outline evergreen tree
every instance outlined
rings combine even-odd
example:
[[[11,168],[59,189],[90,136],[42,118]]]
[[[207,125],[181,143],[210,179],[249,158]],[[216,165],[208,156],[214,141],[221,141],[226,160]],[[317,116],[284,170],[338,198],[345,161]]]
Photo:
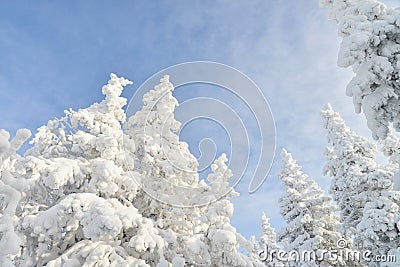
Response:
[[[329,103],[321,112],[324,125],[328,132],[327,137],[331,146],[326,148],[325,154],[327,162],[324,168],[324,174],[329,174],[332,178],[329,192],[339,207],[340,213],[340,219],[343,227],[342,231],[348,236],[352,236],[356,231],[357,225],[359,222],[367,199],[361,197],[365,192],[370,190],[368,183],[368,175],[376,170],[376,163],[375,159],[376,148],[374,144],[364,137],[359,136],[348,127],[338,113],[333,110]]]
[[[325,127],[328,131],[328,139],[332,146],[328,148],[326,153],[328,160],[324,171],[332,177],[330,192],[341,209],[341,219],[347,234],[353,237],[359,248],[371,250],[374,255],[385,255],[390,249],[399,247],[399,233],[397,228],[399,205],[399,199],[398,192],[393,191],[393,177],[398,168],[393,164],[381,165],[376,163],[374,145],[365,138],[359,136],[350,130],[338,113],[333,111],[329,103],[322,112]],[[390,137],[384,143],[383,151],[386,155],[396,157],[396,141],[394,136]]]
[[[274,250],[278,250],[279,248],[276,241],[276,233],[274,228],[272,228],[269,222],[269,219],[263,211],[261,218],[261,231],[258,237],[261,249],[262,248],[267,248],[268,251]]]
[[[261,218],[261,231],[258,237],[259,241],[259,247],[265,252],[259,257],[267,259],[264,262],[266,266],[281,267],[285,265],[277,259],[276,255],[280,248],[277,244],[277,236],[274,228],[272,228],[269,222],[269,219],[263,211]],[[272,252],[275,251],[275,254]]]
[[[10,142],[10,134],[4,130],[0,130],[0,198],[1,202],[0,209],[0,259],[1,265],[6,267],[13,266],[13,261],[20,251],[20,246],[24,243],[16,228],[17,227],[19,211],[18,211],[23,191],[27,189],[27,186],[22,179],[15,178],[12,174],[15,161],[19,159],[19,157],[16,152],[26,140],[30,137],[31,133],[26,128],[21,130],[18,130],[16,135]]]
[[[373,172],[369,173],[367,183],[370,189],[358,197],[367,199],[363,212],[363,215],[360,222],[357,226],[357,233],[355,237],[356,242],[365,249],[372,251],[373,255],[389,255],[391,250],[396,250],[400,244],[400,237],[399,224],[400,218],[399,213],[400,197],[398,189],[399,187],[399,178],[398,180],[399,169],[397,164],[399,155],[399,141],[394,134],[389,134],[387,138],[382,141],[383,145],[382,150],[385,156],[389,157],[389,164],[385,165],[378,164]]]
[[[226,167],[227,158],[225,154],[223,154],[211,165],[212,173],[208,175],[208,181],[211,182],[211,190],[216,196],[220,196],[222,192],[229,192],[220,199],[211,203],[207,208],[205,215],[209,227],[207,231],[207,238],[208,246],[210,246],[211,264],[207,266],[220,266],[253,266],[252,261],[244,255],[238,252],[240,245],[250,253],[251,248],[248,247],[249,245],[230,223],[230,220],[233,214],[234,207],[230,199],[239,195],[234,189],[229,187],[229,180],[232,176],[232,171]]]
[[[399,227],[400,217],[399,213],[400,211],[399,204],[400,196],[398,191],[387,190],[383,190],[379,195],[372,197],[370,201],[367,202],[363,211],[363,215],[357,227],[357,233],[354,241],[360,245],[364,250],[368,249],[372,252],[372,256],[389,255],[391,250],[399,248],[400,244],[400,234]],[[370,266],[374,266],[373,262]]]
[[[126,103],[126,99],[120,97],[123,87],[132,82],[112,74],[108,84],[101,88],[106,97],[101,103],[96,103],[87,108],[76,111],[68,110],[63,118],[50,121],[47,125],[41,127],[33,140],[33,146],[24,157],[17,160],[12,173],[25,185],[20,192],[21,196],[17,209],[18,215],[17,229],[22,241],[20,253],[14,260],[15,266],[88,266],[109,265],[144,266],[155,265],[162,256],[165,242],[156,229],[152,220],[143,217],[131,203],[137,193],[138,189],[132,176],[139,173],[128,173],[124,157],[122,123],[126,119],[122,108]]]
[[[143,96],[143,107],[130,118],[124,127],[127,141],[134,143],[133,156],[139,163],[140,168],[136,169],[141,175],[142,180],[138,181],[141,189],[138,196],[134,201],[134,204],[144,216],[152,218],[160,228],[164,239],[168,241],[168,248],[165,252],[165,258],[171,260],[175,257],[180,257],[184,255],[191,237],[194,233],[194,229],[202,209],[201,207],[192,207],[193,202],[196,198],[195,190],[205,185],[199,183],[197,168],[197,160],[190,152],[187,144],[179,140],[178,132],[181,124],[174,119],[174,111],[178,103],[172,94],[174,88],[168,76],[164,76],[158,85]],[[191,264],[191,258],[185,259]],[[132,150],[126,146],[127,151]]]
[[[283,244],[285,251],[298,251],[300,255],[305,252],[313,252],[316,257],[313,261],[289,261],[289,266],[332,266],[345,265],[349,266],[353,264],[352,262],[345,262],[343,258],[325,257],[322,251],[329,251],[341,249],[337,244],[338,240],[343,239],[342,235],[336,230],[339,225],[338,217],[335,215],[336,207],[331,204],[331,198],[324,196],[323,190],[313,181],[308,179],[307,175],[302,172],[301,168],[287,151],[283,149],[281,153],[281,170],[278,176],[281,179],[286,190],[286,194],[280,198],[281,213],[287,224],[278,235],[278,241]],[[348,244],[352,243],[348,240]]]
[[[228,179],[233,175],[225,164],[227,160],[225,153],[212,165],[213,173],[207,177],[211,185],[199,180],[197,169],[198,164],[196,159],[190,152],[187,144],[179,140],[178,132],[181,124],[174,119],[174,110],[178,103],[172,94],[174,88],[168,76],[164,76],[156,87],[143,96],[143,108],[129,119],[125,129],[128,138],[135,143],[134,153],[140,164],[138,171],[142,174],[141,186],[142,190],[134,202],[136,207],[146,216],[154,219],[164,239],[168,241],[168,247],[165,252],[165,258],[170,260],[175,257],[183,257],[187,265],[226,266],[242,266],[239,264],[247,264],[248,259],[237,251],[236,230],[229,224],[234,208],[229,198],[237,194],[230,190]],[[220,243],[223,238],[227,244]],[[222,248],[226,251],[220,256]]]
[[[252,260],[238,251],[240,244],[247,246],[249,242],[242,237],[230,223],[234,207],[229,199],[237,194],[230,189],[228,180],[232,174],[225,164],[227,160],[225,154],[212,165],[214,173],[209,176],[210,185],[198,180],[196,159],[191,155],[185,143],[179,141],[176,131],[180,124],[172,118],[176,100],[171,94],[173,87],[165,77],[153,91],[144,96],[144,108],[130,120],[130,127],[124,132],[122,128],[125,118],[123,107],[127,100],[120,97],[123,87],[132,82],[112,74],[108,84],[102,88],[105,99],[84,109],[66,111],[63,118],[51,120],[48,124],[39,128],[32,141],[32,145],[23,158],[14,153],[30,135],[29,131],[21,129],[10,143],[8,132],[0,131],[0,156],[1,164],[0,197],[3,201],[1,212],[0,258],[6,266],[161,266],[253,266]],[[176,207],[149,196],[148,187],[157,194],[185,200],[184,204],[194,207]],[[196,198],[205,197],[202,201],[210,204],[196,207]],[[152,98],[165,93],[168,97],[151,102]],[[142,120],[145,113],[154,119],[149,122]],[[170,167],[171,160],[183,165]],[[139,162],[139,168],[133,167]],[[171,184],[164,187],[166,181]]]
[[[329,8],[331,18],[335,20],[339,28],[339,34],[342,38],[337,64],[341,67],[351,67],[356,75],[347,86],[346,94],[352,98],[357,113],[364,112],[369,127],[375,139],[385,139],[389,131],[389,123],[393,123],[395,130],[400,132],[400,93],[399,74],[400,66],[399,61],[400,43],[399,45],[400,25],[398,21],[400,10],[390,8],[375,0],[320,0],[320,4]]]
[[[165,75],[160,81],[160,84],[148,92],[143,97],[143,108],[130,117],[125,126],[125,132],[130,140],[133,140],[135,144],[135,149],[134,153],[139,160],[140,166],[138,170],[146,179],[141,182],[141,187],[157,201],[149,200],[150,204],[145,202],[146,210],[142,209],[145,214],[159,214],[159,207],[162,211],[165,207],[159,204],[160,202],[181,206],[192,206],[194,190],[199,186],[199,180],[197,171],[198,165],[196,158],[190,152],[188,148],[188,144],[179,140],[178,134],[180,127],[180,122],[176,121],[174,117],[174,111],[179,102],[172,95],[174,88],[173,84],[169,80],[169,76]]]

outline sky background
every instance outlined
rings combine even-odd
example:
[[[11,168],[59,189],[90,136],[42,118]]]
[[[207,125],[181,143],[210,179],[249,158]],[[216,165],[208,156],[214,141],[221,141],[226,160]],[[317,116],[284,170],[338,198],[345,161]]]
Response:
[[[329,187],[329,178],[322,175],[326,137],[318,111],[329,101],[352,128],[360,134],[370,137],[363,115],[355,115],[351,98],[345,96],[345,86],[353,75],[350,69],[340,69],[336,64],[340,40],[337,36],[337,27],[333,21],[328,20],[327,10],[319,8],[318,0],[202,1],[93,1],[29,1],[1,1],[0,9],[0,126],[14,134],[18,128],[29,128],[33,132],[50,119],[63,116],[63,110],[83,108],[102,99],[101,86],[106,83],[111,72],[130,79],[135,83],[125,89],[123,96],[130,99],[138,87],[153,74],[169,66],[183,62],[199,60],[220,62],[232,66],[249,76],[261,89],[270,105],[276,124],[277,156],[283,147],[293,154],[305,172],[325,189]],[[278,199],[285,192],[276,176],[279,169],[279,157],[276,157],[270,174],[263,186],[254,194],[247,193],[249,178],[245,177],[236,189],[243,194],[234,200],[235,208],[232,224],[247,237],[258,233],[261,212],[265,211],[270,218],[272,226],[279,229],[285,225],[279,213]],[[193,153],[197,153],[198,140],[207,136],[198,133],[222,132],[213,136],[217,145],[227,141],[221,129],[214,125],[191,125],[192,129],[182,134],[182,138],[188,142]],[[181,101],[196,95],[202,86],[195,86],[190,90],[182,91],[176,90],[174,94]],[[396,1],[387,1],[388,6],[396,6]],[[239,104],[237,112],[247,113]],[[221,94],[221,98],[229,102],[229,97]]]

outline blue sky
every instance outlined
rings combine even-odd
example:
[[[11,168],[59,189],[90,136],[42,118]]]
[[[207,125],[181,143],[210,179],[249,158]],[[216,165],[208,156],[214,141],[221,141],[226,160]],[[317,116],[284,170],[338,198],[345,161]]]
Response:
[[[317,0],[208,1],[134,1],[9,1],[0,3],[0,127],[14,133],[19,128],[27,127],[33,131],[52,118],[62,116],[64,109],[85,107],[102,98],[101,87],[107,80],[111,71],[135,82],[122,94],[129,99],[137,88],[149,77],[163,68],[186,61],[201,60],[220,62],[234,67],[246,74],[260,87],[270,104],[276,123],[278,153],[284,146],[296,158],[306,172],[327,190],[329,179],[322,176],[321,170],[324,163],[323,153],[326,142],[325,133],[318,112],[326,102],[330,102],[354,130],[369,137],[363,116],[354,114],[352,100],[345,96],[345,86],[352,76],[351,70],[337,68],[336,63],[339,41],[336,25],[327,19],[327,11],[319,8]],[[259,191],[253,194],[246,193],[248,182],[245,177],[237,189],[243,194],[235,200],[235,212],[232,223],[246,236],[258,233],[260,213],[265,210],[275,228],[281,228],[284,224],[279,214],[278,199],[284,192],[275,174],[279,171],[279,159],[277,159],[267,180]],[[185,133],[184,138],[193,147],[197,148],[198,138]],[[181,100],[188,98],[191,93],[180,93],[177,89],[176,96]],[[394,6],[396,1],[384,1]],[[218,142],[225,142],[222,134]]]

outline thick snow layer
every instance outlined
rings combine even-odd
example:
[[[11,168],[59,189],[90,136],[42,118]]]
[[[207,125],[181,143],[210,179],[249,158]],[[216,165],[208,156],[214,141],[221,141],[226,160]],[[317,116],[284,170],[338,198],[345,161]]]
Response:
[[[399,55],[400,49],[399,39],[400,33],[400,10],[388,8],[384,4],[374,0],[320,0],[321,6],[329,7],[330,17],[336,21],[339,27],[339,34],[342,38],[338,58],[338,66],[347,67],[351,66],[355,74],[354,78],[349,83],[346,90],[347,95],[353,98],[356,113],[363,111],[366,118],[368,127],[370,128],[375,139],[385,139],[389,132],[389,124],[392,123],[396,131],[400,131],[400,90],[399,81],[400,59]]]

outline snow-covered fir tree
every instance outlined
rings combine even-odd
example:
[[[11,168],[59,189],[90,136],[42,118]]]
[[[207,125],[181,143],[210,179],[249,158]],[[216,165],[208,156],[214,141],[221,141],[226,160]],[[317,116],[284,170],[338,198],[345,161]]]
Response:
[[[1,265],[6,267],[13,266],[13,261],[20,251],[20,247],[23,243],[22,237],[18,234],[18,230],[16,228],[18,225],[18,216],[20,215],[19,206],[23,191],[27,189],[27,185],[20,179],[15,178],[12,173],[15,161],[19,159],[19,157],[16,152],[25,141],[29,138],[31,134],[29,130],[23,129],[18,131],[15,137],[10,142],[10,134],[4,130],[0,130],[0,199],[1,203],[0,208],[0,260]]]
[[[194,192],[196,186],[202,186],[205,184],[199,184],[199,179],[197,171],[198,165],[196,158],[190,152],[188,148],[188,144],[179,140],[178,134],[180,127],[180,123],[174,117],[174,111],[179,102],[172,95],[174,88],[173,84],[169,80],[169,76],[165,75],[160,81],[160,84],[143,96],[143,108],[129,118],[128,122],[124,127],[129,139],[134,141],[135,145],[135,153],[140,163],[139,171],[147,178],[141,185],[148,193],[154,197],[154,206],[148,203],[145,204],[148,210],[143,212],[151,214],[158,214],[157,206],[160,206],[160,200],[165,203],[171,203],[175,205],[186,206],[191,206],[197,203],[192,203],[194,199],[190,197]],[[191,190],[191,194],[187,193]]]
[[[289,266],[351,266],[354,262],[345,262],[342,257],[327,257],[321,252],[341,249],[336,243],[344,237],[337,230],[340,222],[335,214],[336,207],[332,205],[330,197],[324,196],[324,192],[317,184],[301,171],[301,168],[287,151],[283,149],[281,153],[281,170],[278,175],[281,180],[287,193],[280,198],[280,205],[281,213],[287,224],[278,234],[278,240],[287,252],[294,251],[298,251],[300,255],[305,252],[313,251],[317,257],[311,261],[289,261]],[[349,239],[347,244],[351,244]]]
[[[258,236],[259,244],[260,249],[264,252],[260,255],[258,255],[263,261],[266,266],[283,267],[284,263],[279,261],[276,256],[277,253],[280,248],[277,243],[277,235],[274,228],[273,229],[270,223],[269,224],[269,219],[263,211],[261,218],[261,230]]]
[[[113,264],[131,266],[145,266],[154,265],[162,256],[165,243],[151,219],[144,218],[131,203],[139,189],[132,176],[139,173],[128,173],[125,164],[122,142],[123,136],[121,124],[126,118],[122,109],[127,100],[120,97],[123,87],[132,82],[112,74],[108,84],[102,88],[105,99],[100,103],[96,103],[85,109],[67,111],[65,117],[49,121],[48,125],[41,127],[33,140],[33,146],[24,157],[17,160],[14,165],[14,174],[25,187],[21,192],[21,197],[18,206],[18,233],[22,241],[20,252],[14,260],[15,266],[95,266],[100,265],[107,266]]]
[[[367,120],[367,124],[375,139],[385,139],[389,131],[389,124],[392,123],[396,131],[400,131],[400,86],[399,82],[400,60],[400,46],[399,42],[400,34],[400,10],[386,7],[383,3],[374,0],[320,0],[321,6],[328,7],[331,18],[335,20],[339,28],[339,34],[342,38],[337,64],[341,67],[352,67],[355,75],[348,85],[345,93],[352,98],[357,113],[363,112]]]
[[[398,201],[397,192],[400,188],[400,161],[399,154],[400,144],[394,135],[390,133],[390,122],[396,131],[400,131],[400,106],[399,95],[400,91],[399,74],[400,66],[399,61],[400,43],[399,45],[400,27],[399,21],[400,15],[400,10],[386,7],[383,3],[371,0],[354,0],[350,1],[340,0],[335,1],[329,0],[321,0],[321,4],[329,8],[331,16],[339,24],[339,33],[343,39],[340,47],[338,64],[342,67],[351,67],[356,75],[347,86],[347,95],[352,97],[357,113],[363,111],[367,120],[367,125],[371,130],[374,138],[383,140],[383,151],[397,167],[398,171],[393,174],[393,169],[387,170],[382,170],[382,166],[377,167],[377,171],[381,176],[376,175],[374,184],[380,183],[377,189],[371,189],[380,192],[368,197],[370,201],[365,205],[364,216],[359,227],[359,237],[364,239],[363,244],[375,251],[376,254],[387,252],[388,247],[396,246],[398,237],[394,225],[398,219],[396,215],[398,207]],[[389,177],[393,182],[393,189],[389,188],[387,181]],[[369,178],[370,182],[374,180],[374,176]]]
[[[280,248],[277,244],[276,235],[275,229],[270,225],[269,220],[269,219],[263,211],[261,218],[261,229],[260,233],[258,237],[260,245],[260,246],[263,250],[265,247],[267,251],[276,250]]]
[[[390,249],[397,248],[399,244],[399,232],[396,225],[399,220],[399,196],[397,191],[393,191],[393,180],[394,174],[397,170],[397,165],[390,163],[386,165],[377,164],[375,157],[376,150],[374,145],[364,137],[359,136],[348,127],[338,112],[333,111],[329,103],[321,113],[324,121],[324,125],[328,132],[328,140],[331,145],[326,151],[327,161],[324,171],[332,177],[330,192],[339,206],[341,211],[340,215],[346,235],[353,237],[358,248],[370,250],[375,255],[386,255]],[[395,157],[396,149],[392,147],[397,145],[393,136],[385,142],[383,150],[386,155]]]
[[[212,172],[208,175],[207,179],[211,184],[211,189],[217,196],[221,194],[221,192],[228,192],[222,198],[211,203],[207,208],[204,218],[209,226],[207,230],[206,240],[211,249],[210,250],[211,261],[209,265],[214,267],[221,266],[253,266],[253,260],[246,256],[238,252],[238,248],[241,247],[251,253],[251,248],[249,248],[249,242],[244,239],[241,234],[237,232],[235,228],[230,224],[230,220],[233,214],[234,207],[230,199],[239,195],[233,188],[227,190],[229,187],[229,180],[232,176],[231,170],[227,168],[226,163],[228,159],[224,153],[211,165]]]
[[[225,164],[228,157],[224,154],[212,164],[212,172],[208,177],[209,185],[199,178],[197,171],[198,164],[196,159],[190,152],[187,144],[179,140],[178,132],[181,124],[174,119],[174,111],[178,103],[172,94],[174,88],[168,76],[164,76],[156,87],[143,96],[143,108],[130,118],[125,128],[127,137],[135,143],[135,149],[134,153],[140,164],[138,171],[142,174],[143,179],[141,185],[143,189],[134,201],[135,205],[145,215],[155,220],[161,236],[169,242],[165,251],[166,258],[183,257],[186,265],[227,266],[251,266],[248,258],[238,252],[239,244],[237,238],[241,237],[230,224],[230,219],[233,213],[233,206],[229,199],[238,194],[230,189],[229,180],[232,174]],[[207,205],[208,201],[213,203]]]
[[[121,129],[126,117],[123,108],[127,101],[120,96],[124,86],[129,85],[130,81],[112,74],[108,83],[102,89],[105,99],[84,109],[66,111],[63,118],[51,120],[48,124],[39,128],[32,141],[33,145],[22,158],[15,152],[30,135],[28,130],[20,130],[12,140],[7,132],[0,130],[0,148],[1,170],[0,197],[2,201],[0,223],[2,231],[0,242],[2,266],[192,266],[202,265],[211,266],[253,266],[253,260],[238,251],[239,246],[247,247],[249,243],[229,223],[234,209],[230,199],[237,193],[228,190],[231,173],[225,164],[228,158],[224,155],[213,164],[214,173],[209,175],[210,185],[198,180],[197,163],[185,144],[179,141],[175,131],[179,125],[173,118],[173,110],[177,101],[169,94],[173,87],[166,78],[144,98],[145,105],[142,111],[147,109],[146,102],[157,95],[167,93],[167,99],[158,101],[157,108],[150,108],[153,124],[140,125],[139,114],[132,120],[137,124],[128,126],[126,133]],[[190,208],[174,207],[148,196],[141,186],[145,180],[151,185],[162,185],[162,179],[188,187],[201,188],[205,193],[206,200],[215,200],[212,204]],[[172,170],[158,148],[162,142],[162,149],[169,148],[168,157],[173,157],[184,165]],[[164,138],[157,142],[159,122],[166,122]],[[179,191],[182,198],[190,201],[191,190]],[[230,192],[220,201],[210,196],[222,196],[222,192]],[[170,186],[171,191],[161,191],[169,196],[177,192]],[[152,134],[143,135],[144,129],[150,125],[147,132]],[[138,161],[140,168],[133,167]]]
[[[357,226],[362,216],[363,209],[367,200],[360,197],[365,192],[370,190],[368,182],[368,175],[376,169],[376,146],[366,138],[359,136],[348,127],[338,113],[333,110],[330,104],[327,104],[321,112],[324,128],[327,129],[327,135],[328,141],[331,146],[326,148],[325,154],[327,162],[324,168],[324,174],[328,174],[332,178],[329,192],[339,207],[343,233],[351,237],[356,231]],[[390,185],[390,180],[385,181]]]
[[[266,265],[264,261],[263,256],[264,254],[261,253],[261,248],[259,243],[257,240],[255,235],[251,235],[248,242],[249,248],[249,257],[252,262],[253,262],[253,266],[258,267],[262,267]]]
[[[399,214],[400,210],[399,206],[400,202],[400,192],[393,189],[393,184],[392,182],[397,165],[380,165],[378,164],[373,172],[369,173],[366,182],[369,189],[360,194],[356,199],[366,203],[362,211],[362,216],[358,224],[354,238],[354,242],[362,249],[371,251],[373,256],[382,255],[389,255],[391,250],[399,248],[400,242],[400,235],[399,226],[400,216]],[[369,266],[376,266],[372,261]]]
[[[357,232],[355,237],[355,241],[361,249],[372,251],[371,252],[373,256],[382,255],[391,255],[391,250],[399,248],[400,242],[400,233],[399,229],[400,215],[400,210],[399,205],[400,195],[398,191],[388,190],[383,190],[379,196],[374,196],[366,204],[363,211],[363,215],[357,227]],[[370,266],[376,266],[373,262]]]
[[[205,185],[199,183],[196,158],[190,153],[187,144],[179,140],[177,133],[180,127],[180,123],[174,119],[174,111],[179,102],[172,96],[173,86],[169,81],[169,77],[165,76],[160,80],[160,84],[143,96],[143,108],[130,118],[125,126],[126,139],[129,143],[125,146],[129,152],[130,148],[126,146],[131,142],[135,143],[133,153],[140,166],[137,170],[143,178],[139,183],[142,189],[134,202],[142,214],[153,219],[162,230],[163,238],[168,241],[167,258],[186,256],[187,263],[196,263],[203,255],[195,254],[187,255],[188,242],[191,242],[190,238],[194,233],[195,226],[198,222],[198,217],[204,208],[198,207],[191,207],[191,201],[196,199],[191,189]],[[203,260],[207,261],[207,255]]]

